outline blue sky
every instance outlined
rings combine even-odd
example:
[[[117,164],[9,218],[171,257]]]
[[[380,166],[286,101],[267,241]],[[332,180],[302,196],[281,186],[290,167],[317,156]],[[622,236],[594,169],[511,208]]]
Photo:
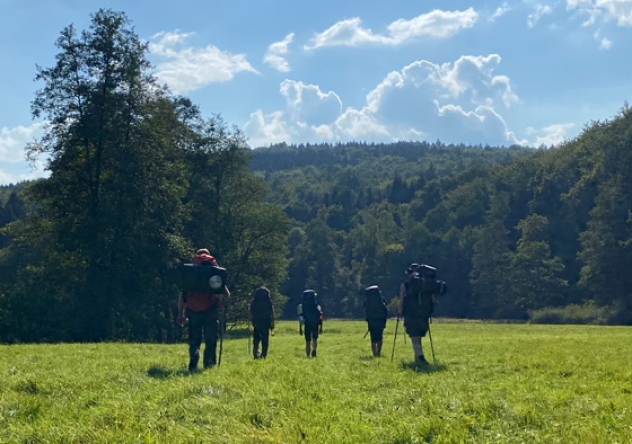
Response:
[[[31,119],[30,104],[39,85],[35,82],[36,64],[50,68],[58,51],[53,44],[63,28],[72,23],[78,30],[88,27],[91,14],[104,7],[127,13],[140,37],[150,43],[149,59],[155,67],[154,75],[175,92],[189,96],[207,116],[219,112],[227,122],[243,129],[252,148],[279,142],[297,143],[306,142],[425,140],[472,144],[548,146],[576,137],[590,120],[605,120],[615,115],[632,94],[632,61],[626,48],[632,47],[632,0],[527,0],[508,2],[336,0],[313,2],[290,0],[234,0],[227,2],[144,0],[127,1],[105,0],[0,0],[0,185],[46,175],[42,160],[33,171],[24,159],[24,145],[42,134],[43,122]]]

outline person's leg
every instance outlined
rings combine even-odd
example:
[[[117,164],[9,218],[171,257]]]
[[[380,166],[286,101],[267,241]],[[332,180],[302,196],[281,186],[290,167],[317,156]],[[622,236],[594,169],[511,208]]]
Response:
[[[256,324],[253,327],[253,356],[256,360],[259,356],[259,343],[261,342],[261,338],[262,334],[260,325]]]
[[[417,318],[408,317],[404,319],[404,324],[406,332],[410,338],[415,358],[416,361],[425,362],[425,360],[422,347],[421,338],[424,335],[423,326],[421,319]]]
[[[217,342],[219,335],[219,323],[217,310],[215,310],[204,313],[204,329],[205,345],[203,361],[204,368],[208,368],[216,365],[216,358]]]
[[[198,313],[190,311],[187,314],[189,321],[189,362],[188,368],[190,372],[197,369],[198,361],[199,363],[200,348],[202,340],[202,325],[201,318]]]
[[[318,330],[318,326],[314,326],[312,334],[312,349],[311,356],[316,358],[317,354],[318,337],[319,335]]]
[[[370,320],[368,323],[368,327],[370,335],[371,341],[371,347],[373,356],[376,357],[379,355],[378,346],[378,342],[380,339],[381,323],[377,322],[374,320]]]
[[[264,325],[261,331],[261,336],[262,350],[261,357],[266,358],[268,353],[269,343],[270,325],[268,324],[269,325]]]
[[[305,345],[306,357],[310,357],[311,346],[310,341],[311,341],[312,333],[311,326],[307,324],[304,324],[303,328],[304,332],[305,341]]]
[[[421,336],[412,336],[410,337],[415,357],[416,360],[422,361],[425,359],[424,356],[421,341]]]

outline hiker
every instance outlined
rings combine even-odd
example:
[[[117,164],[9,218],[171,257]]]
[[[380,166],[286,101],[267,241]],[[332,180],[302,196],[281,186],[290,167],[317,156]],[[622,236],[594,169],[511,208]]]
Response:
[[[182,327],[188,320],[189,344],[189,371],[197,370],[200,354],[200,348],[204,337],[205,347],[203,357],[203,368],[210,368],[217,364],[216,351],[220,325],[220,312],[223,308],[223,299],[230,297],[230,293],[225,284],[217,292],[207,291],[183,291],[180,296],[178,307],[178,322]],[[193,264],[205,266],[217,266],[217,261],[210,253],[208,249],[199,249],[192,260]]]
[[[376,284],[365,288],[365,299],[363,305],[363,309],[365,313],[365,318],[368,325],[368,331],[370,335],[372,353],[374,357],[380,357],[383,340],[383,332],[385,328],[388,315],[387,303],[383,297],[380,289]]]
[[[309,289],[302,292],[302,302],[299,306],[299,325],[302,319],[306,345],[305,349],[307,357],[317,357],[317,348],[318,336],[323,333],[323,313],[321,307],[317,301],[317,293],[313,290]],[[299,327],[299,334],[301,333],[300,329],[301,325]]]
[[[274,311],[269,290],[264,285],[254,291],[249,310],[254,331],[253,346],[253,353],[254,359],[266,358],[268,353],[270,332],[274,330]],[[259,343],[261,343],[261,354],[259,354]]]
[[[411,341],[416,361],[421,364],[428,364],[423,352],[421,339],[428,333],[430,319],[434,307],[433,294],[417,289],[417,278],[422,278],[421,274],[426,267],[432,269],[432,267],[412,263],[406,270],[407,280],[400,285],[398,311],[398,318],[403,317],[405,330]]]

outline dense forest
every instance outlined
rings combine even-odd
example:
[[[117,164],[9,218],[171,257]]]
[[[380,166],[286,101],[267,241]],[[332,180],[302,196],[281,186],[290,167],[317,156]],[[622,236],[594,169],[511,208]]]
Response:
[[[178,340],[183,332],[174,322],[174,304],[179,292],[179,269],[196,248],[207,247],[229,271],[232,296],[227,308],[229,323],[245,319],[250,292],[263,283],[271,288],[278,313],[294,319],[298,295],[307,287],[316,289],[327,317],[360,317],[364,287],[378,283],[388,300],[394,297],[408,264],[414,261],[436,266],[449,291],[438,300],[435,316],[542,322],[632,323],[632,165],[632,110],[626,104],[611,121],[588,123],[580,137],[551,149],[454,145],[421,142],[279,145],[251,150],[238,128],[230,128],[218,117],[205,118],[196,105],[155,82],[145,57],[146,51],[124,14],[100,9],[87,30],[64,29],[56,43],[59,52],[53,68],[38,67],[36,78],[42,86],[32,102],[33,116],[47,119],[50,128],[41,140],[25,148],[29,156],[48,156],[50,177],[0,188],[0,341],[93,341],[113,339],[164,341]]]
[[[414,260],[436,266],[450,291],[439,300],[436,311],[437,316],[558,322],[632,323],[632,284],[628,270],[632,268],[632,111],[626,104],[611,121],[589,123],[578,138],[551,149],[472,147],[425,143],[363,144],[300,146],[281,145],[254,151],[251,166],[271,188],[270,201],[280,205],[295,223],[288,239],[290,265],[281,291],[291,297],[307,286],[317,288],[331,316],[360,316],[362,287],[377,283],[387,295],[394,297],[406,266]]]

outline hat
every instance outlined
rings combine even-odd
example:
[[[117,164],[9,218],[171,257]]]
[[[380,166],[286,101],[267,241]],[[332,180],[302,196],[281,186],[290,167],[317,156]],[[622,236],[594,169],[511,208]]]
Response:
[[[413,263],[407,268],[406,273],[409,274],[410,274],[419,267],[419,264],[415,263]]]
[[[212,265],[217,265],[217,262],[215,258],[211,255],[207,249],[200,249],[196,251],[196,254],[194,259],[194,263],[208,262]]]

